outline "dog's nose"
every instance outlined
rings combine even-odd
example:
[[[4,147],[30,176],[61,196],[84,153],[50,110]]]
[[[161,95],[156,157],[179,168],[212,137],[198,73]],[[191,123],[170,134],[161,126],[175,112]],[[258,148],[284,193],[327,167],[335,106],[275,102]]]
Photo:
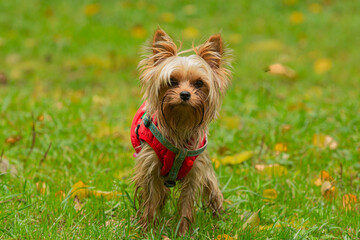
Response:
[[[189,100],[191,95],[190,92],[186,91],[182,91],[180,94],[180,98],[185,101]]]

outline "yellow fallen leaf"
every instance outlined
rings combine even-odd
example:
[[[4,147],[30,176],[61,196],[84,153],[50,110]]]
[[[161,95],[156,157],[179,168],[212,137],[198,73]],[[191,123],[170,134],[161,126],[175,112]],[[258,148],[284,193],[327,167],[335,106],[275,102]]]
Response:
[[[287,152],[288,150],[288,148],[286,144],[282,143],[278,143],[276,144],[275,145],[274,150],[277,152]]]
[[[338,143],[330,136],[323,134],[314,134],[313,139],[313,145],[321,148],[325,148],[336,149],[338,147]]]
[[[297,11],[292,13],[291,14],[289,18],[290,22],[293,24],[300,24],[304,21],[304,17],[303,13]]]
[[[263,197],[266,198],[265,201],[273,200],[277,198],[278,195],[276,190],[274,189],[265,189],[263,192]]]
[[[266,230],[273,228],[280,228],[283,226],[279,223],[274,224],[276,225],[272,224],[268,225],[263,225],[259,226],[259,230],[261,231]]]
[[[260,222],[260,218],[259,213],[261,209],[257,210],[259,211],[253,213],[246,221],[243,225],[242,228],[243,230],[247,228],[248,227],[255,227],[259,226]]]
[[[5,141],[6,143],[13,144],[21,140],[23,138],[20,136],[11,136],[13,137],[8,137]]]
[[[197,37],[198,37],[199,33],[199,30],[195,28],[190,26],[190,27],[185,28],[183,34],[186,39],[193,39]]]
[[[257,164],[256,166],[255,164],[255,169],[260,172],[266,175],[271,176],[280,176],[287,175],[288,171],[287,168],[278,164],[271,164],[267,165],[261,164]]]
[[[241,163],[251,158],[253,155],[254,154],[253,151],[245,151],[238,154],[230,156],[227,156],[222,159],[221,160],[221,164],[226,165],[236,165]]]
[[[291,125],[287,124],[285,126],[284,124],[281,128],[282,133],[285,133],[289,131],[292,127]]]
[[[331,181],[329,182],[333,181],[333,177],[327,172],[328,171],[322,170],[319,176],[314,183],[316,186],[320,186],[322,185],[324,181]]]
[[[87,16],[92,16],[98,13],[100,9],[100,8],[99,4],[89,4],[85,6],[84,9],[84,14]]]
[[[79,181],[73,185],[71,193],[71,197],[74,198],[77,196],[79,200],[82,199],[89,197],[91,193],[91,190],[87,189],[89,188],[89,186],[85,184],[81,181]]]
[[[44,115],[42,114],[40,114],[37,119],[39,121],[43,121],[44,119]]]
[[[354,205],[358,203],[358,201],[356,195],[352,194],[345,194],[342,199],[343,207],[346,211],[354,209]]]
[[[314,66],[314,71],[318,74],[320,75],[325,73],[329,71],[332,67],[332,63],[330,59],[323,58],[315,61]]]
[[[226,234],[220,234],[222,235],[218,235],[216,238],[216,240],[234,240],[234,238]]]
[[[336,187],[329,181],[326,181],[322,184],[321,189],[321,193],[324,198],[328,200],[332,200],[336,197],[337,191]]]
[[[173,15],[171,12],[164,12],[166,13],[162,13],[160,16],[161,20],[165,22],[170,23],[174,21],[175,19],[174,13]]]
[[[55,193],[55,197],[57,198],[64,199],[66,196],[65,192],[61,190],[59,190],[59,191]]]
[[[44,182],[37,182],[36,184],[37,190],[40,194],[44,195],[46,192],[46,183]]]
[[[297,78],[296,77],[296,72],[292,69],[283,65],[284,64],[276,63],[269,66],[264,70],[270,74],[275,75],[276,75],[284,77],[291,79]]]
[[[119,192],[109,192],[93,190],[91,193],[92,195],[96,197],[100,197],[100,198],[102,197],[108,200],[114,199],[120,197],[122,194]]]
[[[297,102],[299,103],[291,104],[289,105],[288,108],[289,111],[294,111],[303,110],[307,112],[311,110],[311,109],[306,106],[307,105],[301,102]]]
[[[308,7],[309,11],[313,13],[320,13],[322,10],[322,6],[318,3],[311,3]]]
[[[220,161],[217,159],[213,159],[215,169],[218,169],[220,166]]]
[[[77,197],[79,200],[92,196],[98,197],[102,197],[108,200],[109,200],[120,197],[122,194],[122,193],[114,191],[115,192],[110,192],[95,190],[90,190],[88,185],[84,184],[81,180],[73,185],[71,193],[71,197],[73,198]]]
[[[131,31],[131,35],[136,38],[141,39],[146,37],[147,33],[146,29],[142,26],[140,25],[135,25],[132,29]]]

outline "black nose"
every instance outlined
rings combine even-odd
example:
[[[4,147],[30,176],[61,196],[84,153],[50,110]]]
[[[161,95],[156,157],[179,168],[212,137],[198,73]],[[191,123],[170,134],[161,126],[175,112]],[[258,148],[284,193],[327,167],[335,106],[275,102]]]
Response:
[[[181,99],[185,101],[189,100],[191,95],[188,91],[182,91],[180,94]]]

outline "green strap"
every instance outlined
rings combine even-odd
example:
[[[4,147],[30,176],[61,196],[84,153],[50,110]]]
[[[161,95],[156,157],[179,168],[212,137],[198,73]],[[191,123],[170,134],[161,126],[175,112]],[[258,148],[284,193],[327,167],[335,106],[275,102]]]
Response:
[[[164,146],[168,149],[176,154],[172,167],[169,173],[165,178],[165,186],[170,187],[174,187],[176,184],[176,179],[179,171],[185,158],[188,157],[196,156],[200,154],[206,149],[207,145],[207,139],[206,137],[204,146],[198,149],[194,150],[189,150],[185,148],[181,149],[179,149],[174,146],[164,137],[156,126],[152,121],[148,114],[147,114],[143,116],[143,122],[145,126],[146,127],[150,130],[156,139]]]

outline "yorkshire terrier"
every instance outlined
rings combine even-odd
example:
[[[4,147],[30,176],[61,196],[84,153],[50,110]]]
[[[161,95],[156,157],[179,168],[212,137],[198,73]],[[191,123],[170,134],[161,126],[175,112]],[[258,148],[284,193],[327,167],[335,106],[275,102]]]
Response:
[[[144,103],[139,109],[134,118],[131,129],[131,140],[136,152],[135,176],[132,178],[135,185],[135,199],[139,205],[137,213],[141,225],[146,229],[149,224],[155,224],[160,211],[164,205],[172,187],[179,184],[180,196],[178,202],[180,221],[179,234],[184,235],[188,230],[190,225],[194,220],[194,205],[198,197],[202,196],[202,202],[211,209],[212,213],[216,215],[222,210],[223,198],[209,155],[205,149],[207,145],[208,124],[218,115],[222,97],[230,81],[231,73],[228,68],[228,59],[221,35],[217,34],[210,37],[204,44],[182,52],[169,36],[163,30],[158,29],[153,36],[149,55],[140,62],[139,66],[144,95]],[[194,51],[194,54],[186,56],[183,54]]]

